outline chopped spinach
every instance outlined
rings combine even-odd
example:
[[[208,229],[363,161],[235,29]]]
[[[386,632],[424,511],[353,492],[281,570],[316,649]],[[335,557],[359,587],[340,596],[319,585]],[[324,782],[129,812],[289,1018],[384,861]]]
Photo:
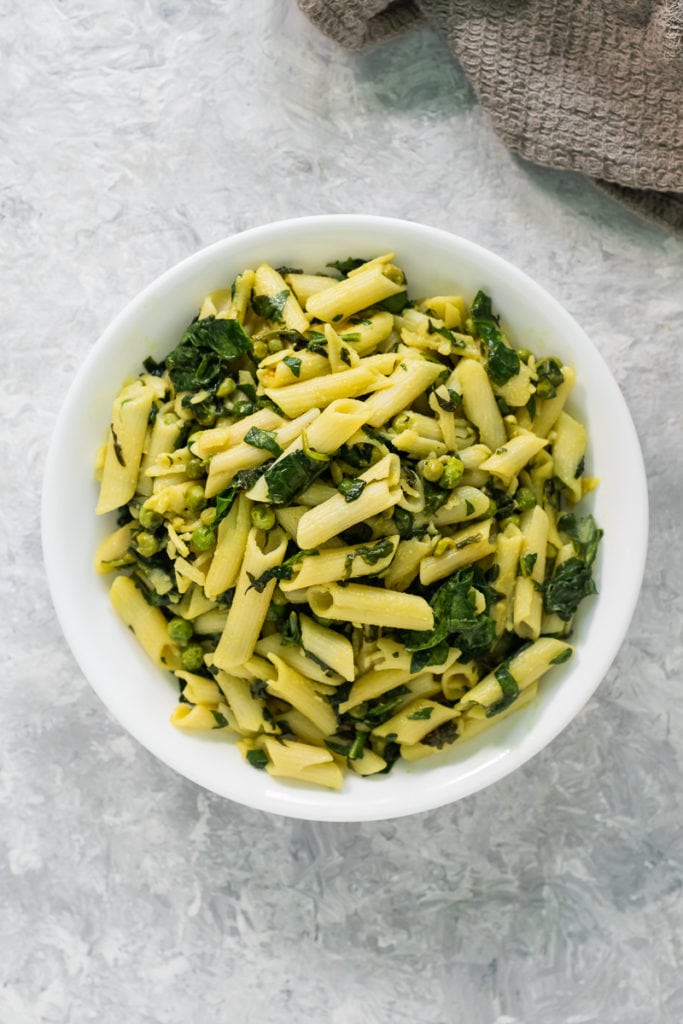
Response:
[[[491,298],[482,291],[478,291],[472,304],[472,319],[477,333],[484,342],[486,347],[487,357],[486,369],[491,380],[499,386],[504,384],[519,372],[521,364],[517,352],[506,343],[505,337],[499,326],[497,318],[493,315]]]
[[[592,515],[578,516],[574,513],[566,513],[559,518],[558,528],[572,539],[576,545],[579,553],[589,567],[595,559],[599,542],[605,532],[598,528]]]
[[[256,427],[251,427],[243,439],[243,442],[258,449],[264,450],[277,457],[282,453],[282,449],[278,443],[274,432]]]
[[[407,631],[404,636],[406,648],[411,652],[431,649],[447,641],[450,646],[458,646],[466,659],[488,649],[495,638],[495,622],[484,612],[475,614],[476,598],[472,589],[476,589],[484,594],[488,608],[494,597],[481,569],[476,566],[466,566],[457,571],[442,584],[432,595],[429,602],[434,614],[434,628],[427,631]]]
[[[288,367],[296,378],[300,378],[302,360],[298,357],[294,356],[286,356],[283,360],[284,364]]]
[[[251,304],[253,310],[256,315],[264,319],[277,323],[283,322],[283,314],[286,302],[290,294],[289,289],[285,289],[273,295],[256,295],[252,296]]]
[[[531,577],[538,556],[537,553],[530,553],[522,556],[520,559],[520,575],[525,578]]]
[[[441,724],[426,735],[420,742],[424,745],[434,747],[440,750],[445,746],[453,743],[458,737],[458,729],[455,720],[450,720]]]
[[[387,311],[395,315],[399,314],[410,304],[407,291],[403,290],[375,304],[378,308]]]
[[[350,271],[354,270],[361,266],[367,261],[361,258],[348,257],[348,259],[329,262],[326,266],[337,270],[342,276],[346,277]]]
[[[215,721],[215,725],[211,728],[215,729],[219,729],[227,727],[229,723],[223,714],[216,710],[210,709]]]
[[[559,385],[563,383],[564,378],[559,361],[553,357],[549,357],[536,364],[536,371],[538,378],[536,386],[536,397],[544,399],[550,399],[556,396],[556,390]]]
[[[345,502],[349,503],[358,499],[367,485],[367,481],[357,478],[345,478],[340,481],[337,490],[344,496]]]
[[[426,706],[416,710],[406,717],[410,720],[426,720],[430,719],[433,711],[433,706]]]
[[[286,455],[267,469],[264,475],[268,486],[270,502],[280,505],[290,503],[294,498],[305,490],[325,469],[328,460],[321,461],[316,459],[302,450],[297,450]]]
[[[227,364],[252,350],[251,340],[237,319],[218,319],[211,316],[200,320],[195,320],[184,333],[178,346],[166,357],[165,364],[176,391],[197,390],[215,385],[226,372]]]
[[[265,752],[259,749],[253,749],[246,752],[246,758],[249,763],[253,767],[261,770],[265,769],[268,763],[268,758]]]
[[[487,709],[487,717],[494,717],[512,705],[519,695],[519,687],[517,682],[512,675],[507,664],[504,663],[495,670],[494,674],[500,686],[502,693],[502,699]]]
[[[577,557],[572,557],[563,563],[555,573],[553,577],[545,582],[542,588],[544,607],[547,612],[554,612],[564,621],[569,621],[576,611],[583,598],[598,593],[593,579],[590,565]]]

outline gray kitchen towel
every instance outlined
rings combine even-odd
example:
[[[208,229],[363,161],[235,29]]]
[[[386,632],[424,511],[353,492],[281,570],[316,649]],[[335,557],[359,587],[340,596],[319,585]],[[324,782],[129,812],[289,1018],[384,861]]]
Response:
[[[613,198],[664,227],[683,235],[683,0],[392,0],[297,0],[301,9],[321,31],[345,47],[357,49],[390,39],[426,22],[435,25],[445,36],[495,129],[510,150],[537,164],[584,173]]]

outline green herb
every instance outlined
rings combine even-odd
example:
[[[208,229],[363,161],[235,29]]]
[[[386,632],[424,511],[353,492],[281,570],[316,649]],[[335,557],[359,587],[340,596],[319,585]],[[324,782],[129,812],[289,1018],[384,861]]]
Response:
[[[495,622],[484,612],[477,614],[475,589],[483,593],[487,601],[487,606],[495,599],[481,569],[476,566],[466,566],[457,571],[434,592],[429,602],[434,614],[435,627],[428,631],[407,631],[404,637],[406,648],[411,652],[433,648],[447,640],[449,645],[459,647],[466,658],[488,649],[493,642],[495,635]]]
[[[520,575],[525,578],[531,577],[537,558],[537,553],[530,553],[522,556],[520,559]]]
[[[440,750],[445,746],[453,743],[458,737],[458,729],[455,720],[451,720],[443,723],[435,729],[428,733],[421,741],[423,745],[434,747]]]
[[[229,723],[223,714],[217,710],[211,709],[211,712],[214,718],[216,724],[211,728],[218,729],[227,727]]]
[[[341,756],[345,757],[349,756],[349,752],[352,745],[351,741],[343,741],[328,737],[324,741],[329,750]]]
[[[112,423],[110,424],[110,428],[115,456],[119,465],[125,468],[126,464],[122,449],[115,430]]]
[[[320,552],[316,549],[305,551],[298,551],[280,565],[271,567],[265,570],[258,578],[254,577],[252,573],[246,572],[250,581],[250,585],[247,590],[255,589],[257,593],[261,594],[270,580],[291,580],[294,574],[294,568],[303,558],[314,556]]]
[[[516,351],[507,344],[503,333],[500,329],[497,318],[493,315],[491,298],[482,291],[478,291],[472,304],[472,319],[477,333],[486,345],[487,359],[486,369],[491,380],[500,387],[519,372],[521,364]]]
[[[337,270],[345,277],[347,276],[349,272],[356,269],[364,264],[366,260],[359,258],[350,257],[344,260],[334,261],[326,264],[326,266]]]
[[[286,302],[290,294],[289,289],[285,289],[274,295],[256,295],[252,296],[251,304],[253,310],[256,315],[264,319],[280,324],[283,320],[283,314]]]
[[[409,303],[407,290],[403,290],[375,304],[378,308],[387,311],[395,315],[400,314]]]
[[[226,375],[226,364],[253,350],[251,340],[237,319],[217,319],[212,316],[193,322],[185,331],[178,346],[166,357],[165,364],[176,391],[197,390],[213,386]]]
[[[573,653],[571,647],[568,646],[563,650],[558,653],[552,660],[551,658],[550,664],[561,664],[565,662],[571,658]]]
[[[293,356],[286,356],[283,360],[284,364],[289,367],[292,373],[296,378],[300,378],[302,360],[300,358]]]
[[[595,559],[599,542],[605,532],[598,528],[592,515],[578,516],[573,513],[566,513],[559,518],[558,528],[572,539],[577,547],[580,555],[585,561],[588,566],[592,565]]]
[[[544,399],[550,399],[556,396],[558,386],[563,383],[564,377],[561,369],[561,365],[557,359],[551,357],[543,360],[536,364],[536,371],[538,378],[536,385],[536,397]]]
[[[449,398],[447,399],[443,398],[438,389],[434,390],[434,394],[438,404],[444,411],[455,412],[462,400],[462,396],[456,391],[450,388],[446,388]]]
[[[270,501],[277,505],[289,504],[294,498],[305,490],[325,470],[328,460],[320,461],[312,457],[302,450],[296,450],[286,455],[268,468],[264,474],[268,487]]]
[[[461,339],[456,337],[452,330],[444,326],[438,327],[431,322],[430,322],[427,329],[427,333],[431,334],[436,333],[450,341],[452,347],[461,349],[466,347],[465,342]]]
[[[590,565],[577,557],[573,557],[562,563],[551,579],[545,582],[542,589],[544,607],[547,612],[554,612],[564,621],[569,621],[576,611],[583,598],[597,593],[597,589],[593,580]]]
[[[259,749],[254,749],[247,751],[246,758],[252,767],[262,770],[265,769],[268,763],[268,758],[265,752]]]
[[[502,693],[502,699],[498,702],[487,709],[487,717],[494,717],[512,705],[519,695],[519,685],[510,672],[508,666],[504,663],[495,670],[494,674],[500,686]]]
[[[300,274],[304,272],[301,268],[297,268],[284,265],[280,267],[276,268],[277,272],[283,277],[287,274]]]
[[[344,496],[345,502],[349,503],[358,499],[367,485],[367,481],[357,478],[345,478],[340,481],[337,490]]]
[[[363,545],[356,548],[354,552],[350,552],[346,557],[345,562],[345,569],[347,574],[351,573],[354,560],[359,557],[368,565],[374,566],[382,560],[390,556],[394,550],[394,544],[387,536],[370,545]]]
[[[291,611],[282,627],[281,642],[282,646],[301,646],[301,634],[298,617],[295,611]]]
[[[282,454],[282,449],[278,443],[274,432],[256,427],[251,427],[243,439],[244,443],[259,449],[267,451],[276,457]]]
[[[426,706],[416,710],[407,716],[408,720],[426,720],[430,719],[434,708],[430,706]]]
[[[264,699],[268,696],[267,685],[267,681],[262,679],[254,679],[250,684],[250,695],[255,699]]]
[[[417,673],[430,666],[443,664],[448,655],[449,649],[448,641],[444,641],[431,648],[428,648],[414,652],[411,657],[410,668],[410,673]]]

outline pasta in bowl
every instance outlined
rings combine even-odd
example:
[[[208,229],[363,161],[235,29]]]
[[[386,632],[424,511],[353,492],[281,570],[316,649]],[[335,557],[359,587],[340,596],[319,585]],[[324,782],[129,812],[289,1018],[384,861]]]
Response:
[[[614,525],[600,514],[601,495],[611,484],[598,465],[593,413],[578,389],[594,381],[595,365],[613,388],[608,372],[577,327],[536,285],[476,246],[421,226],[369,218],[310,218],[251,232],[199,254],[153,286],[114,333],[122,379],[98,459],[99,493],[95,507],[109,529],[89,528],[99,574],[114,573],[110,607],[102,606],[102,585],[90,568],[111,655],[134,664],[137,690],[129,688],[123,720],[149,747],[182,772],[225,795],[270,810],[312,818],[384,817],[439,805],[494,780],[530,756],[570,719],[599,682],[621,639],[604,646],[586,686],[584,657],[604,595],[605,555],[598,547],[605,522],[609,550]],[[122,702],[99,670],[100,693],[120,718]],[[155,668],[146,666],[120,629],[128,626]],[[169,706],[168,673],[175,675],[177,704]],[[67,633],[90,679],[86,651]],[[158,324],[151,312],[176,295]],[[149,715],[162,703],[165,718],[150,724]],[[576,663],[584,664],[577,694]],[[622,403],[624,430],[633,429]]]

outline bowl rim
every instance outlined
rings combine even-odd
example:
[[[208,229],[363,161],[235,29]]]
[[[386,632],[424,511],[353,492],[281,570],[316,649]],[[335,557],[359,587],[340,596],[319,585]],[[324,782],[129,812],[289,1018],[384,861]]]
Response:
[[[295,217],[264,224],[220,239],[184,258],[151,281],[129,301],[107,325],[78,368],[56,419],[45,464],[41,501],[41,537],[48,584],[57,617],[68,644],[85,677],[115,719],[148,750],[174,771],[219,795],[255,809],[304,820],[333,821],[383,820],[431,810],[469,795],[509,775],[549,744],[575,717],[597,689],[620,650],[636,608],[644,574],[648,535],[648,495],[644,463],[638,438],[628,407],[602,354],[571,315],[554,296],[523,271],[495,253],[462,236],[412,220],[354,213]],[[72,594],[65,576],[65,559],[53,503],[59,491],[60,465],[65,439],[75,414],[74,401],[95,366],[137,316],[150,299],[186,278],[193,270],[247,244],[275,240],[292,232],[330,228],[332,224],[360,230],[377,230],[379,252],[381,231],[409,231],[429,242],[450,245],[488,264],[493,270],[521,287],[529,298],[552,306],[559,322],[558,333],[568,330],[582,340],[584,357],[590,351],[595,368],[602,367],[603,381],[611,381],[611,400],[618,412],[620,434],[633,458],[629,483],[631,527],[633,539],[628,584],[621,596],[621,619],[592,665],[592,682],[565,699],[564,713],[540,732],[532,729],[525,741],[504,751],[483,767],[455,778],[434,779],[420,791],[420,799],[403,805],[402,800],[368,790],[361,800],[352,800],[339,793],[312,794],[308,788],[261,786],[244,793],[208,782],[204,774],[186,763],[180,766],[161,742],[152,741],[134,714],[127,718],[111,706],[109,687],[103,684],[86,641],[68,607]]]

